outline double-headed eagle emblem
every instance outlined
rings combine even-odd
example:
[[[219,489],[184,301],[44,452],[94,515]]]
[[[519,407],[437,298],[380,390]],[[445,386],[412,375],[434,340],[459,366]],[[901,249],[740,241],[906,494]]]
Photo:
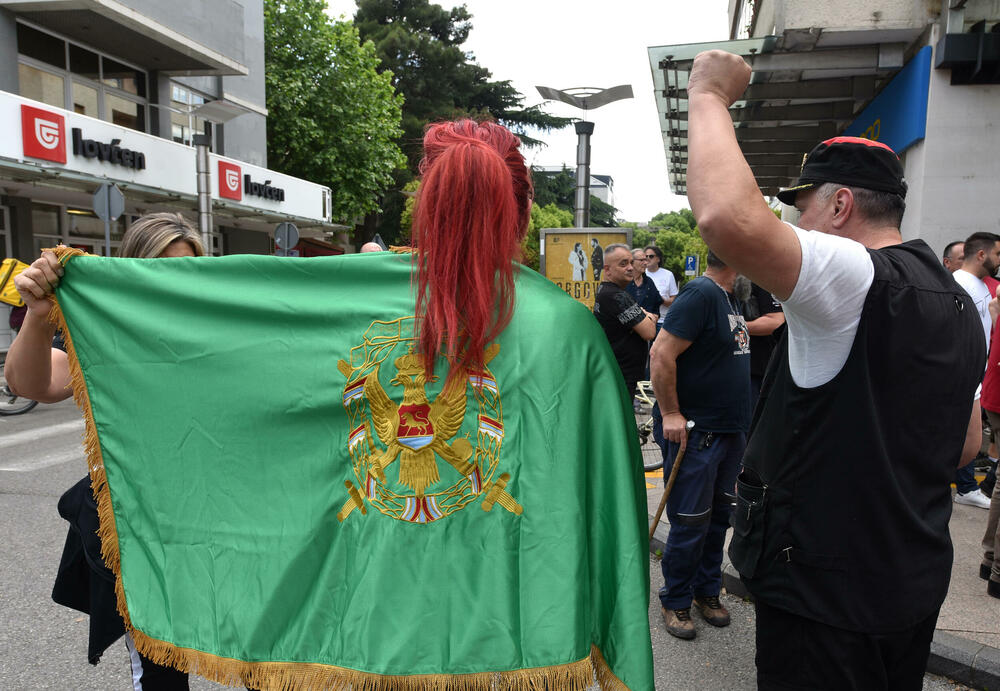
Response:
[[[378,379],[379,364],[365,378],[364,394],[371,408],[373,425],[382,444],[386,446],[385,451],[372,460],[372,467],[379,480],[385,482],[384,469],[399,458],[399,483],[412,488],[418,497],[422,497],[427,487],[438,482],[440,478],[435,455],[439,456],[465,477],[474,469],[468,459],[473,455],[473,447],[467,439],[459,438],[450,445],[446,442],[457,433],[465,417],[467,375],[463,373],[452,378],[434,401],[430,403],[425,390],[427,380],[422,359],[411,352],[395,360],[397,374],[390,383],[403,386],[403,400],[398,406],[390,400]]]
[[[482,371],[453,372],[438,395],[431,401],[425,387],[437,378],[427,375],[423,359],[411,350],[393,361],[397,373],[388,383],[403,389],[400,403],[391,400],[378,376],[385,359],[365,357],[365,364],[355,368],[343,359],[337,365],[347,380],[343,396],[352,429],[348,438],[348,447],[360,488],[346,480],[349,498],[337,518],[342,521],[355,509],[366,515],[366,502],[378,507],[381,512],[406,522],[425,523],[440,519],[479,497],[485,512],[498,505],[518,515],[524,510],[508,492],[509,473],[496,474],[497,457],[504,434],[497,383],[486,366],[500,350],[494,343],[486,349]],[[470,384],[479,408],[475,444],[466,436],[456,438],[466,418]],[[448,488],[433,488],[441,482],[440,458],[455,469],[460,479]],[[410,488],[412,495],[395,491],[387,480],[387,470],[398,460],[398,486]],[[382,338],[376,343],[379,348],[391,347],[392,340]]]

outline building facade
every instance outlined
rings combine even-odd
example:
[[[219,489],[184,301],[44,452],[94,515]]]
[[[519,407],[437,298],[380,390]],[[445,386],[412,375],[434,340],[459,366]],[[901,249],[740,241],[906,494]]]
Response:
[[[744,56],[753,66],[754,76],[742,100],[731,108],[737,137],[764,195],[770,197],[797,177],[804,156],[817,142],[842,133],[886,142],[901,155],[909,188],[902,232],[905,239],[922,238],[938,252],[949,242],[979,231],[1000,232],[1000,197],[995,193],[1000,165],[1000,2],[989,0],[849,0],[824,4],[809,0],[729,0],[729,38],[716,43],[650,47],[649,52],[666,155],[669,162],[672,188],[680,194],[686,191],[687,139],[686,82],[694,54],[708,48],[721,48]],[[792,221],[797,217],[793,208],[785,208],[783,217]]]
[[[154,0],[0,0],[0,119],[7,133],[0,143],[0,254],[31,262],[44,247],[62,243],[97,254],[113,253],[129,224],[144,213],[177,210],[199,224],[199,171],[203,172],[202,197],[202,232],[213,254],[271,253],[274,225],[287,220],[321,241],[325,233],[342,227],[330,223],[329,188],[267,170],[263,0],[176,0],[168,4]],[[94,192],[104,183],[114,183],[124,192],[125,212],[112,224],[110,248],[105,247],[105,223],[94,214]],[[0,350],[10,337],[0,323]],[[210,149],[199,164],[198,142]]]

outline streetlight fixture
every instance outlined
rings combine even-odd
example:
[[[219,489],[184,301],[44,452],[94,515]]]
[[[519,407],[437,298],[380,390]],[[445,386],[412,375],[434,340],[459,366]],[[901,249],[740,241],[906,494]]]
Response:
[[[590,173],[590,137],[594,130],[594,123],[586,120],[587,110],[597,108],[615,101],[633,97],[632,87],[627,84],[604,89],[593,87],[578,87],[561,90],[550,87],[536,86],[537,91],[543,98],[562,102],[584,110],[584,119],[575,122],[575,129],[578,136],[574,225],[581,228],[588,227],[590,222],[590,195],[589,191]]]

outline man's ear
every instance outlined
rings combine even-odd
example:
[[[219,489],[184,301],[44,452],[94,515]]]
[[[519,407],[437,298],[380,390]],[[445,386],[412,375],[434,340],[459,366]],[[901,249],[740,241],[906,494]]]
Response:
[[[853,192],[848,188],[838,188],[834,194],[833,203],[833,215],[831,222],[834,228],[841,228],[845,225],[852,215],[854,211],[854,203]]]

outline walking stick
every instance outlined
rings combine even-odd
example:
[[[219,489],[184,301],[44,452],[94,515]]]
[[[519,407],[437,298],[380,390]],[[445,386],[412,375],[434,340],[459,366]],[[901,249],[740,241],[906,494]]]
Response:
[[[687,448],[685,443],[685,446],[679,449],[675,459],[654,519],[650,527],[649,535],[649,539],[652,540],[654,535],[655,529],[664,511],[666,503],[674,485],[679,468]],[[696,423],[692,420],[686,422],[686,434],[689,435]]]

